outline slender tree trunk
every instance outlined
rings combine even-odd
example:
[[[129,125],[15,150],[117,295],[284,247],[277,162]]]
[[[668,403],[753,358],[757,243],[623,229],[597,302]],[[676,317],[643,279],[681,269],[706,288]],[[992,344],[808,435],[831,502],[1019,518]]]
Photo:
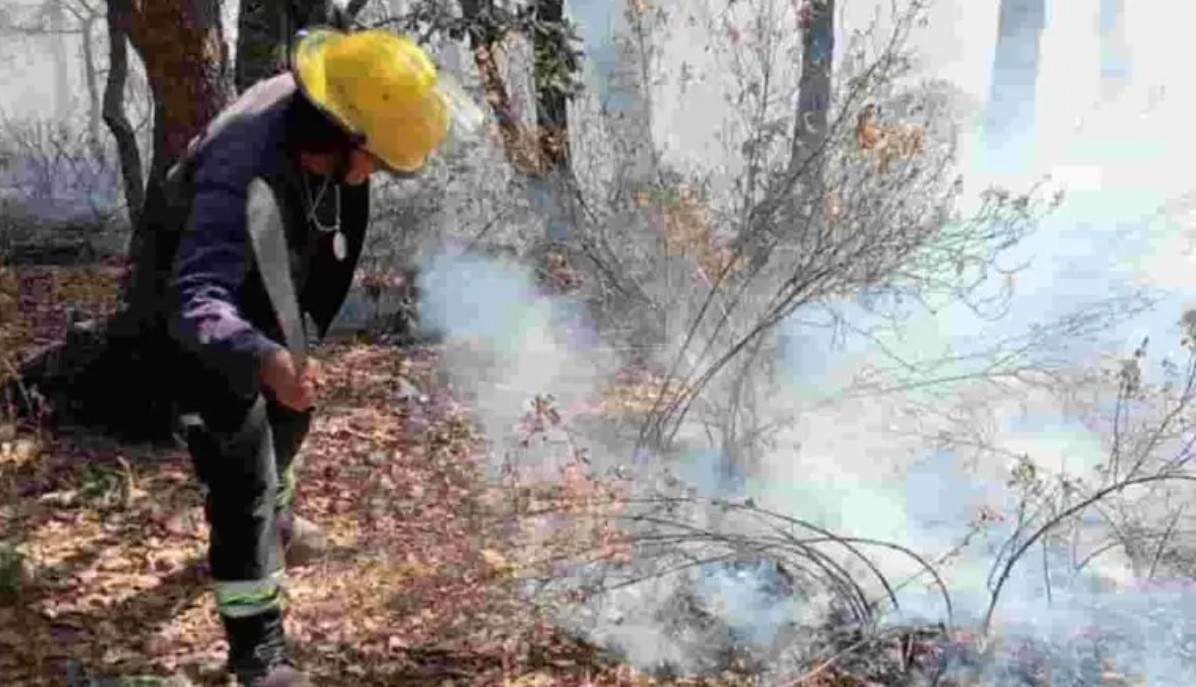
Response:
[[[548,170],[560,171],[569,165],[569,147],[567,101],[563,93],[551,87],[553,65],[565,51],[558,34],[550,34],[546,32],[537,32],[533,39],[535,59],[535,76],[537,95],[537,119],[540,153]],[[548,23],[561,23],[564,17],[563,0],[535,0],[536,20]]]
[[[567,98],[554,82],[561,59],[568,49],[559,33],[536,30],[532,39],[534,60],[533,74],[536,92],[537,149],[539,160],[536,170],[541,173],[533,181],[533,190],[538,207],[545,217],[548,243],[567,240],[570,234],[567,217],[574,212],[572,200]],[[563,0],[535,0],[534,10],[536,21],[548,25],[561,23],[564,18]]]
[[[93,31],[98,16],[93,14],[86,17],[82,22],[81,45],[84,67],[84,76],[88,97],[88,123],[89,145],[94,155],[98,161],[103,158],[101,102],[98,85],[98,79],[94,51]]]
[[[48,16],[54,65],[55,81],[55,98],[56,116],[60,125],[65,125],[70,117],[71,104],[68,61],[66,52],[65,23],[63,0],[48,0],[45,10]]]
[[[114,0],[107,3],[106,27],[110,55],[109,66],[103,95],[102,114],[103,120],[115,140],[124,193],[129,216],[130,226],[138,226],[144,201],[144,183],[143,166],[135,131],[129,121],[125,110],[124,93],[128,76],[128,60],[127,39],[120,14],[122,10],[122,1]]]
[[[835,0],[811,0],[808,27],[803,34],[802,49],[802,64],[799,86],[799,95],[790,165],[791,172],[800,175],[805,167],[820,156],[826,140],[831,92],[832,70],[834,47],[834,22]]]

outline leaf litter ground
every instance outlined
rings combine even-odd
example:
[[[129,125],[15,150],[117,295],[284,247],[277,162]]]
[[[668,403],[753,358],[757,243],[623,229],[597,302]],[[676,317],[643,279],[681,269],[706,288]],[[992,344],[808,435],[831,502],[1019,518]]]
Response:
[[[322,407],[303,450],[298,512],[326,527],[333,545],[329,556],[313,565],[288,572],[288,629],[305,668],[323,685],[443,685],[647,684],[654,682],[556,630],[522,597],[504,561],[514,558],[501,538],[484,536],[483,521],[492,520],[495,487],[483,481],[477,456],[481,440],[447,390],[435,383],[436,352],[343,344],[319,352],[326,378]],[[202,494],[184,450],[124,445],[83,432],[45,430],[8,424],[0,427],[0,685],[61,685],[72,665],[92,676],[172,676],[196,684],[228,684],[223,668],[225,647],[207,582]],[[0,304],[9,316],[0,323],[12,367],[65,332],[68,304],[87,317],[110,311],[117,273],[111,269],[3,271],[0,267]]]
[[[543,542],[563,549],[528,551],[516,527],[492,527],[510,518],[509,503],[550,503],[554,512],[576,512],[606,488],[564,469],[559,488],[532,495],[526,487],[488,483],[481,473],[482,440],[447,388],[437,383],[435,350],[344,344],[317,351],[325,372],[322,406],[303,450],[298,511],[325,527],[334,546],[324,561],[288,573],[288,630],[305,668],[323,685],[560,685],[741,684],[755,682],[746,676],[700,679],[653,679],[552,626],[540,608],[520,596],[516,571],[529,559],[567,559],[595,548],[619,550],[609,532],[575,533],[568,528]],[[225,646],[208,587],[201,491],[184,450],[124,445],[83,432],[22,427],[0,421],[0,685],[63,685],[72,669],[113,681],[81,684],[231,684],[223,668]],[[19,269],[0,268],[0,380],[38,349],[62,337],[71,314],[96,318],[112,311],[119,268]],[[813,687],[879,685],[827,661],[799,683]],[[604,399],[600,412],[607,416],[639,400],[637,380],[615,380],[619,393]],[[116,676],[157,676],[158,681],[117,681]]]

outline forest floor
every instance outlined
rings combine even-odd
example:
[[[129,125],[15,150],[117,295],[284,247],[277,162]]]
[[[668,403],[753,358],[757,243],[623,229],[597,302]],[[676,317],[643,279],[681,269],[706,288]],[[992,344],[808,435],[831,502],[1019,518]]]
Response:
[[[327,379],[321,406],[302,454],[298,512],[325,527],[333,543],[332,553],[312,566],[288,571],[288,630],[306,670],[327,685],[447,685],[648,684],[656,682],[558,630],[519,593],[502,536],[486,534],[504,494],[480,475],[479,437],[463,409],[435,379],[436,351],[343,343],[318,351]],[[124,675],[171,677],[194,684],[225,684],[223,639],[205,577],[207,529],[202,512],[202,495],[185,450],[126,445],[82,431],[53,430],[10,422],[0,428],[0,685],[62,685],[71,666],[97,678]],[[33,351],[62,337],[71,310],[88,317],[102,315],[113,306],[119,268],[0,268],[0,352],[9,371]]]
[[[653,678],[554,625],[544,603],[534,603],[521,593],[521,575],[529,558],[560,562],[611,545],[610,533],[567,530],[554,537],[538,537],[534,552],[520,536],[521,504],[547,504],[557,512],[578,512],[583,503],[611,503],[612,487],[564,470],[558,484],[531,490],[485,479],[484,442],[465,407],[437,378],[437,350],[342,342],[315,351],[325,373],[320,408],[302,453],[297,510],[326,528],[333,545],[328,555],[313,565],[287,571],[288,631],[302,665],[321,685],[714,685],[757,684],[759,676],[744,674],[699,679]],[[208,585],[203,493],[184,449],[125,444],[84,431],[12,421],[0,414],[0,686],[232,685],[223,667],[226,648]],[[0,382],[35,351],[62,338],[71,317],[101,317],[114,306],[120,266],[11,269],[0,266]],[[918,628],[827,654],[828,658],[792,684],[810,687],[862,687],[930,682],[878,676],[913,675],[912,663],[950,648]],[[1111,671],[1102,685],[1134,685]],[[940,685],[986,685],[983,678],[951,682],[935,680]],[[854,670],[844,666],[847,654],[857,655]],[[1053,685],[1049,677],[1018,684]]]

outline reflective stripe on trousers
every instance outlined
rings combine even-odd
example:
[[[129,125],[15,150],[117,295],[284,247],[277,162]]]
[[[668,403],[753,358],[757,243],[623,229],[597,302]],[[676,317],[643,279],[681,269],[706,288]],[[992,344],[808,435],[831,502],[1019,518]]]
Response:
[[[213,581],[213,587],[219,614],[230,617],[245,617],[281,606],[282,592],[284,581],[284,573],[280,570],[265,579],[242,581]]]
[[[205,404],[200,413],[203,423],[189,427],[187,441],[198,475],[207,488],[205,512],[210,528],[209,563],[220,614],[241,617],[280,606],[284,564],[275,518],[281,509],[290,507],[295,484],[294,459],[310,425],[311,412],[297,413],[257,396],[250,404],[242,399],[225,397],[221,403]]]

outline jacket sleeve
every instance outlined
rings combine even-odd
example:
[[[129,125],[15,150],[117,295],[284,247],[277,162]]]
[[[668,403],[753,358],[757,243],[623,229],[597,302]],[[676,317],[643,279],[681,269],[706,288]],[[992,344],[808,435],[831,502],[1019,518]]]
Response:
[[[169,289],[174,305],[170,326],[173,335],[183,348],[196,356],[205,368],[222,372],[234,393],[249,396],[257,393],[260,362],[264,355],[282,348],[244,318],[238,307],[238,293],[253,263],[246,227],[247,184],[223,181],[197,174],[189,214],[180,243],[177,261]]]

